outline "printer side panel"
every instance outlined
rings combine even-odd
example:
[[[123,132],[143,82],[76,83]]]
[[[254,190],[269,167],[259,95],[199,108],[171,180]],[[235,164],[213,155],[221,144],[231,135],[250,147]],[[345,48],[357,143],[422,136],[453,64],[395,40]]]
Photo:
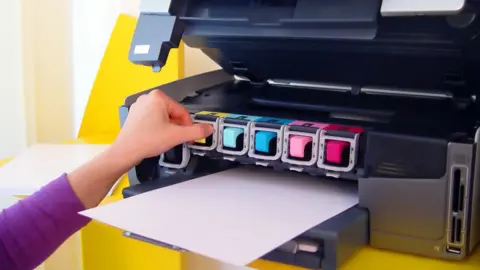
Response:
[[[475,137],[475,148],[474,171],[471,190],[472,191],[470,196],[471,200],[470,207],[470,224],[468,231],[470,232],[469,237],[469,248],[468,246],[470,252],[477,246],[480,240],[480,149],[479,145],[480,141],[480,128],[478,128]]]
[[[467,229],[469,222],[469,208],[465,195],[470,193],[472,176],[473,145],[469,144],[449,143],[446,149],[446,164],[443,177],[437,178],[405,178],[383,177],[368,177],[359,179],[359,189],[360,205],[370,210],[370,244],[375,247],[427,256],[454,259],[461,259],[468,254],[468,241],[470,233]]]

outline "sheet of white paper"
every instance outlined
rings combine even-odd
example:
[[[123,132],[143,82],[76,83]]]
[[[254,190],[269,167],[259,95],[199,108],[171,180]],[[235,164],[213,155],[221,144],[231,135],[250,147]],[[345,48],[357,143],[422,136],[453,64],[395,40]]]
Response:
[[[244,266],[307,230],[358,203],[356,186],[337,180],[327,180],[290,172],[278,172],[270,169],[258,168],[238,168],[199,178],[132,197],[121,201],[82,212],[82,214],[99,221],[148,238],[166,243],[236,266]]]
[[[381,12],[383,16],[408,16],[422,14],[428,15],[445,14],[453,14],[461,10],[465,4],[465,0],[382,0]]]
[[[0,167],[0,195],[12,195],[27,196],[33,193],[43,186],[47,184],[52,180],[58,177],[63,173],[72,171],[102,152],[109,146],[107,145],[75,144],[39,144],[28,148],[24,151],[20,153],[12,160]]]

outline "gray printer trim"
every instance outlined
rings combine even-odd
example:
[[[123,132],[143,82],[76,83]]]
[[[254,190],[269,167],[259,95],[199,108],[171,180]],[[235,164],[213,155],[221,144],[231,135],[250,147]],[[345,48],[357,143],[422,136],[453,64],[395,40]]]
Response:
[[[472,194],[471,197],[470,222],[469,226],[470,236],[470,243],[474,243],[469,246],[469,252],[472,252],[475,247],[475,244],[479,243],[480,239],[480,150],[479,146],[480,140],[480,127],[475,134],[475,156],[474,163],[475,161],[473,179],[471,187]]]
[[[478,230],[478,213],[471,211],[478,208],[478,187],[472,191],[472,186],[478,186],[478,173],[470,174],[465,190],[466,198],[465,202],[467,206],[464,211],[454,214],[450,207],[451,192],[450,191],[453,180],[451,169],[455,166],[466,166],[469,172],[473,172],[474,152],[474,146],[469,144],[449,143],[448,147],[446,175],[439,179],[406,179],[384,178],[359,178],[359,192],[360,206],[369,209],[370,215],[370,243],[374,247],[427,256],[454,259],[461,259],[466,257],[478,242],[478,236],[472,231]],[[463,242],[458,244],[454,243],[448,244],[450,232],[450,220],[455,215],[463,220],[462,234]],[[451,248],[460,248],[460,254],[446,252],[447,245]],[[473,193],[473,198],[477,198],[476,205],[472,205],[472,195],[468,195]],[[478,150],[475,155],[479,155]]]

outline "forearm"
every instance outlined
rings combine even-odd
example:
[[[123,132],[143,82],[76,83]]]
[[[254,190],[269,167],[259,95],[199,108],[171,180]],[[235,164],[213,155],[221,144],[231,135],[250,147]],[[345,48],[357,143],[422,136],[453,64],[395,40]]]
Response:
[[[37,192],[22,200],[10,207],[4,210],[0,214],[0,269],[10,269],[14,270],[27,269],[33,269],[41,263],[47,258],[69,237],[88,223],[89,219],[78,214],[78,212],[85,209],[74,193],[67,179],[66,175],[62,175]]]
[[[139,160],[128,150],[114,145],[94,159],[67,175],[74,192],[87,209],[97,206],[113,186],[118,179],[135,165]]]
[[[106,151],[91,161],[79,168],[54,180],[42,189],[0,213],[0,269],[33,269],[47,258],[69,237],[88,223],[89,219],[77,213],[88,208],[95,207],[104,198],[115,182],[135,164],[136,160],[123,149],[112,146]]]
[[[144,158],[157,156],[176,145],[186,142],[208,137],[213,131],[212,126],[207,124],[193,124],[188,111],[179,104],[173,101],[160,91],[153,91],[149,94],[139,97],[129,110],[129,115],[122,128],[114,144],[105,152],[86,164],[49,184],[40,191],[0,213],[0,269],[33,269],[53,252],[64,241],[72,234],[85,225],[89,220],[77,213],[83,210],[97,206],[119,178]]]

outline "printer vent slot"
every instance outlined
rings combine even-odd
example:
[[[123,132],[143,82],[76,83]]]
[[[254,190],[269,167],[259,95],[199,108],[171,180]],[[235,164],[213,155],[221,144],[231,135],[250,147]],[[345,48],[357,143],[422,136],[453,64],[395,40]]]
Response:
[[[376,172],[382,174],[386,176],[395,177],[403,177],[408,174],[407,173],[405,167],[402,163],[390,162],[381,162],[376,169]]]

